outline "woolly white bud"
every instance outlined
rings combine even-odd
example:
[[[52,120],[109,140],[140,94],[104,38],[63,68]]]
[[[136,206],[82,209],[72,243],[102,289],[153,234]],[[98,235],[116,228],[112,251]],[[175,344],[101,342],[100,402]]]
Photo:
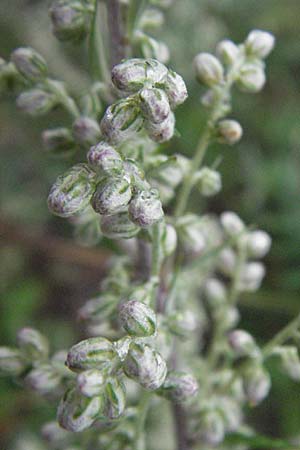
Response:
[[[196,395],[199,387],[197,381],[193,375],[184,372],[174,371],[173,372],[169,372],[162,386],[159,391],[159,394],[176,403],[180,403],[185,401]]]
[[[242,270],[240,282],[240,289],[246,291],[256,291],[260,286],[263,279],[265,275],[265,268],[263,264],[258,262],[252,262],[245,264]]]
[[[221,177],[220,173],[214,170],[207,167],[204,167],[199,171],[197,175],[198,179],[197,185],[202,195],[207,197],[212,196],[216,194],[221,190],[222,184]]]
[[[234,237],[240,234],[244,229],[245,228],[244,224],[237,214],[233,212],[225,212],[221,214],[220,218],[221,224],[223,227],[225,231],[230,237]]]
[[[47,71],[48,71],[46,62],[42,56],[32,48],[26,47],[28,48],[19,48],[14,51],[11,56],[11,60],[15,65],[18,71],[28,80],[32,82],[36,82],[44,79],[47,75]]]
[[[174,134],[175,124],[175,117],[174,115],[171,111],[170,113],[164,121],[158,124],[151,122],[148,120],[145,121],[145,128],[147,132],[149,137],[154,141],[158,143],[166,142],[172,138]]]
[[[101,371],[96,369],[91,369],[82,372],[78,375],[77,380],[77,388],[84,396],[89,397],[94,397],[101,394],[104,388],[105,380],[103,375]]]
[[[102,141],[94,146],[92,146],[87,154],[87,159],[90,166],[98,173],[102,175],[106,172],[120,172],[123,167],[123,161],[119,153],[115,150],[113,146],[104,141]]]
[[[180,75],[173,71],[169,69],[164,86],[164,89],[168,97],[170,104],[171,108],[174,109],[181,104],[187,99],[188,95],[186,85],[183,79]]]
[[[149,227],[162,220],[164,215],[159,197],[158,191],[156,189],[152,189],[148,191],[142,191],[135,195],[131,201],[128,210],[130,219],[137,225],[143,228]]]
[[[95,211],[100,214],[105,215],[109,215],[118,213],[123,211],[131,199],[132,195],[131,187],[128,181],[125,177],[117,177],[113,178],[105,179],[101,182],[98,185],[92,199],[92,206]]]
[[[111,215],[103,216],[101,217],[100,224],[103,235],[111,239],[129,239],[134,237],[141,229],[129,219],[127,212],[122,212],[120,213]]]
[[[73,134],[75,139],[81,144],[87,147],[95,144],[99,139],[101,134],[99,125],[98,125],[97,121],[89,117],[80,117],[74,122],[73,127]]]
[[[170,107],[167,95],[163,90],[155,88],[145,88],[140,91],[141,111],[145,118],[154,123],[161,123],[167,118],[170,113]]]
[[[206,281],[204,288],[205,295],[212,306],[217,306],[223,304],[226,299],[226,289],[223,283],[217,279],[215,278],[211,278]]]
[[[253,337],[247,332],[243,330],[235,330],[229,333],[228,340],[230,346],[234,352],[235,356],[241,357],[242,356],[258,356],[260,352],[255,342]]]
[[[237,121],[228,119],[224,119],[226,120],[223,120],[218,123],[216,128],[217,136],[220,142],[225,143],[232,145],[236,143],[241,139],[243,132],[241,125]]]
[[[254,30],[249,33],[245,42],[245,46],[247,53],[254,56],[258,58],[263,58],[267,57],[272,50],[274,46],[275,42],[275,38],[271,33],[259,30]]]
[[[38,88],[32,89],[24,92],[19,95],[17,99],[17,106],[24,112],[32,116],[36,116],[43,115],[47,113],[57,104],[58,100],[55,95]]]
[[[114,348],[113,344],[108,340],[99,336],[94,338],[86,339],[73,346],[69,351],[67,356],[66,365],[73,371],[78,372],[90,369],[105,369],[110,366],[113,360],[117,355]]]
[[[235,269],[236,263],[236,255],[232,248],[224,248],[220,253],[218,259],[218,267],[221,272],[226,275],[232,275]]]
[[[262,258],[269,252],[271,245],[271,237],[265,232],[261,230],[257,230],[257,231],[250,232],[248,236],[247,237],[247,247],[249,255],[254,258]]]
[[[234,64],[239,54],[239,48],[230,40],[223,40],[218,43],[218,44],[216,48],[216,53],[218,57],[222,62],[224,64],[228,66]]]
[[[196,72],[196,76],[198,81],[210,87],[219,84],[223,81],[224,71],[222,66],[220,62],[217,58],[212,55],[208,53],[199,53],[194,60],[194,67]]]
[[[25,356],[31,360],[36,360],[47,359],[49,352],[49,344],[47,339],[41,333],[34,329],[30,328],[24,328],[19,331],[17,337],[18,344],[22,352]]]
[[[247,398],[250,404],[254,406],[258,405],[268,394],[271,386],[271,382],[270,377],[267,371],[262,367],[258,365],[251,365],[245,369],[242,375],[243,381],[243,387]]]
[[[266,81],[265,73],[263,67],[259,64],[247,63],[241,68],[239,76],[237,80],[237,84],[241,91],[249,93],[256,93],[260,91],[263,87]]]

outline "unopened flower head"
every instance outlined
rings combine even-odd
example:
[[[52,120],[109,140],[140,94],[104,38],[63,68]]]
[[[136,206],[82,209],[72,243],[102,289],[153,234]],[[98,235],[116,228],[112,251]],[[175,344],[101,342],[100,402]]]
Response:
[[[160,123],[154,123],[148,120],[145,121],[145,128],[150,138],[151,139],[156,142],[159,143],[165,142],[169,140],[173,137],[175,129],[175,115],[171,112],[164,121]]]
[[[25,356],[31,360],[42,360],[47,358],[49,353],[49,344],[47,338],[38,331],[34,329],[30,328],[22,328],[18,333],[17,338],[19,346]]]
[[[124,371],[129,378],[132,378],[142,385],[145,389],[152,390],[158,389],[163,383],[167,374],[167,367],[165,361],[159,353],[148,345],[146,345],[135,343],[131,343],[128,353],[124,362]]]
[[[164,89],[168,97],[170,104],[171,108],[174,109],[181,104],[187,99],[188,95],[186,85],[183,79],[180,75],[173,71],[169,69],[164,85]]]
[[[200,419],[199,427],[197,431],[197,434],[202,441],[210,446],[216,446],[222,442],[224,438],[225,432],[225,428],[224,419],[221,413],[218,409],[214,408],[208,408],[201,411],[199,419]]]
[[[25,78],[30,82],[34,82],[43,80],[47,75],[48,70],[46,62],[42,56],[37,52],[33,49],[29,47],[24,47],[14,50],[11,56],[11,60],[15,65],[17,69],[21,74]]]
[[[102,392],[104,388],[105,384],[105,379],[101,371],[97,369],[91,369],[82,372],[78,374],[77,379],[77,388],[84,396],[88,397],[92,397],[99,396]]]
[[[102,404],[102,399],[98,396],[90,398],[82,396],[74,387],[66,392],[59,405],[57,413],[57,418],[60,425],[62,427],[69,431],[76,432],[80,432],[88,428],[93,424],[101,410]]]
[[[95,337],[84,340],[73,346],[69,351],[67,356],[66,365],[73,371],[77,372],[84,371],[90,369],[104,369],[110,366],[117,355],[114,348],[113,344],[108,340],[104,338],[100,337]]]
[[[275,44],[275,40],[274,36],[270,33],[265,31],[258,30],[254,30],[249,33],[245,42],[246,52],[250,55],[259,58],[266,58],[273,49]]]
[[[239,49],[235,43],[230,40],[225,39],[219,42],[216,48],[216,53],[218,57],[222,62],[225,66],[230,66],[235,63],[238,57],[239,53]]]
[[[129,214],[130,218],[134,223],[143,228],[149,227],[158,222],[162,220],[164,214],[162,208],[161,202],[159,198],[158,191],[154,189],[147,191],[142,191],[137,194],[131,201],[129,207]]]
[[[241,233],[242,233],[245,227],[243,222],[242,221],[238,216],[236,213],[227,211],[221,214],[220,219],[222,227],[223,225],[224,230],[228,235],[233,237],[237,236]]]
[[[81,2],[76,0],[56,0],[52,5],[49,12],[52,23],[52,29],[54,34],[59,40],[64,41],[72,40],[73,41],[79,41],[84,38],[88,30],[87,14]]]
[[[247,237],[247,248],[249,255],[250,256],[254,258],[263,258],[269,251],[271,247],[272,240],[268,233],[264,231],[260,230],[255,230],[257,231],[250,232],[248,236]]]
[[[145,10],[141,17],[139,21],[139,28],[142,29],[152,29],[157,28],[163,25],[164,21],[164,14],[158,8],[154,8],[150,7]]]
[[[218,138],[222,143],[226,143],[227,144],[232,145],[236,143],[241,139],[243,132],[241,125],[237,121],[229,119],[225,119],[220,121],[217,125],[217,134]]]
[[[216,57],[211,54],[207,53],[199,53],[194,60],[194,67],[196,72],[196,76],[198,81],[210,87],[219,84],[223,81],[224,74],[224,70],[221,63]]]
[[[13,376],[17,376],[23,372],[26,368],[26,362],[20,351],[20,350],[12,348],[6,347],[0,347],[0,374]]]
[[[107,418],[112,419],[116,419],[120,417],[124,412],[126,404],[126,391],[125,386],[121,379],[115,377],[111,377],[106,381],[104,397],[105,396],[103,413]]]
[[[29,372],[25,379],[25,382],[28,387],[42,395],[45,395],[51,393],[57,389],[60,385],[61,381],[61,375],[55,371],[55,369],[49,364],[41,364],[36,367]]]
[[[176,403],[180,403],[185,401],[196,395],[198,391],[199,386],[197,381],[194,376],[190,374],[185,372],[173,371],[174,372],[169,372],[160,390],[160,394],[172,401]]]
[[[258,262],[250,262],[244,265],[241,275],[240,286],[240,290],[251,291],[255,291],[259,288],[264,277],[266,272],[265,267],[262,263]]]
[[[253,337],[247,332],[243,330],[235,330],[229,333],[228,340],[229,344],[233,351],[235,355],[239,357],[244,356],[251,356],[251,357],[259,355],[259,351],[257,347]]]
[[[37,88],[30,90],[26,91],[20,94],[17,99],[17,106],[24,112],[30,115],[34,116],[38,116],[43,115],[47,113],[57,104],[57,100],[56,96],[46,91],[39,88]]]
[[[239,76],[237,80],[237,84],[241,91],[249,93],[256,93],[260,91],[264,87],[266,80],[264,69],[261,64],[255,63],[247,63],[243,65],[240,71]]]
[[[110,178],[106,178],[101,182],[99,183],[93,196],[92,203],[93,209],[98,213],[102,215],[109,215],[118,213],[123,211],[130,201],[132,196],[132,192],[130,183],[126,177],[120,176],[121,177]]]
[[[167,95],[162,89],[152,88],[145,88],[140,91],[141,111],[145,118],[154,123],[161,123],[167,118],[170,113],[170,107]]]
[[[75,121],[73,125],[73,134],[76,141],[83,145],[87,147],[94,145],[99,141],[101,133],[100,132],[100,128],[96,120],[89,117],[82,116]]]
[[[62,217],[69,217],[83,211],[88,205],[95,190],[95,173],[85,164],[77,164],[70,169],[64,174],[58,177],[51,189],[48,198],[48,206],[51,212]]]
[[[127,212],[122,212],[112,215],[102,216],[100,220],[100,224],[103,235],[111,239],[128,239],[132,238],[137,235],[140,230],[140,228],[129,219]]]
[[[218,306],[222,304],[223,304],[226,299],[226,290],[225,286],[222,282],[215,278],[210,278],[206,281],[204,289],[205,295],[211,306]]]
[[[199,173],[199,179],[198,186],[202,195],[207,197],[212,196],[216,194],[221,190],[222,184],[221,177],[220,173],[215,170],[211,169],[207,167],[203,167]]]
[[[270,377],[268,373],[262,366],[258,365],[250,365],[243,373],[243,386],[245,394],[250,404],[254,406],[262,402],[269,392],[271,386],[271,382]]]
[[[120,172],[123,167],[123,161],[120,155],[113,146],[104,141],[102,141],[96,145],[92,146],[87,154],[87,159],[90,165],[97,173],[104,174],[111,171],[114,172]]]
[[[150,336],[154,334],[156,330],[156,316],[153,310],[148,306],[141,302],[134,300],[130,300],[123,303],[122,302],[119,308],[119,319],[121,324],[127,333],[131,336],[137,337],[141,337]]]

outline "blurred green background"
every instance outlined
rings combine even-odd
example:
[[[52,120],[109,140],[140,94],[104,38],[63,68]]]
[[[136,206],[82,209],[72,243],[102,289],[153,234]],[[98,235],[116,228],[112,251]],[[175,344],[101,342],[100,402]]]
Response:
[[[171,66],[185,77],[189,90],[189,100],[179,109],[177,127],[182,136],[169,143],[168,151],[191,155],[205,120],[205,114],[199,101],[202,90],[193,80],[192,59],[198,51],[214,51],[217,41],[226,37],[238,42],[242,42],[252,28],[265,29],[275,34],[277,41],[276,48],[267,61],[267,85],[261,94],[251,96],[235,92],[232,117],[240,121],[244,130],[243,140],[235,147],[211,147],[207,160],[212,162],[217,156],[222,155],[223,192],[207,204],[208,209],[218,213],[225,209],[237,211],[244,220],[268,231],[274,240],[272,250],[266,261],[268,272],[260,292],[241,298],[242,326],[254,333],[260,341],[265,341],[300,310],[300,206],[300,89],[300,2],[296,0],[177,0],[168,11],[166,23],[159,35],[171,48]],[[14,345],[17,328],[25,325],[36,326],[51,338],[54,349],[71,344],[81,332],[76,321],[76,307],[96,289],[101,273],[99,250],[81,249],[71,243],[72,231],[69,225],[49,214],[45,200],[51,181],[69,165],[67,161],[51,159],[43,153],[39,136],[42,129],[68,122],[66,116],[55,113],[42,119],[32,119],[18,113],[12,98],[3,97],[0,104],[1,197],[0,231],[3,236],[0,252],[1,270],[0,337],[1,345]],[[51,34],[46,1],[2,0],[0,4],[0,30],[1,56],[6,59],[14,48],[21,45],[32,45],[45,56],[53,74],[68,81],[71,87],[77,91],[88,84],[87,64],[84,46],[60,45]],[[300,436],[300,387],[280,374],[276,365],[272,369],[273,386],[271,396],[261,406],[249,414],[261,432],[275,436]],[[54,415],[52,407],[5,379],[0,379],[0,448],[6,449],[13,438],[23,429],[37,432],[43,422]]]

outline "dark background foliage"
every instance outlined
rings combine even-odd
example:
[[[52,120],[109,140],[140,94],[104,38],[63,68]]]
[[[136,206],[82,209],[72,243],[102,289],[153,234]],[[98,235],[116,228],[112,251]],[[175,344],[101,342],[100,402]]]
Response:
[[[300,90],[300,56],[299,33],[300,3],[296,0],[221,0],[177,0],[168,12],[166,24],[160,34],[171,48],[171,66],[186,77],[189,89],[189,100],[179,109],[177,126],[182,139],[175,138],[168,146],[169,153],[181,151],[190,156],[206,118],[199,101],[201,89],[193,79],[192,58],[198,51],[213,51],[218,40],[227,37],[240,43],[252,28],[265,29],[275,34],[278,43],[267,63],[268,82],[262,94],[250,96],[235,92],[232,116],[241,122],[244,130],[243,140],[235,147],[212,147],[207,158],[209,162],[221,155],[222,161],[220,168],[223,176],[224,191],[205,205],[200,205],[195,194],[192,199],[194,208],[205,207],[217,213],[225,209],[237,211],[246,221],[266,230],[273,236],[273,247],[266,261],[268,272],[262,289],[253,295],[241,298],[242,326],[251,331],[262,342],[266,340],[299,311],[300,221],[299,195],[300,191],[300,131],[299,120]],[[1,194],[0,232],[4,236],[0,250],[1,272],[0,335],[1,345],[14,345],[17,328],[26,325],[35,326],[51,338],[54,349],[71,344],[82,331],[76,322],[76,307],[95,290],[102,271],[103,256],[100,250],[81,249],[72,245],[72,231],[70,226],[50,215],[45,202],[50,183],[69,165],[67,161],[50,159],[41,149],[40,132],[44,128],[67,122],[65,116],[56,112],[42,119],[32,119],[19,114],[11,97],[1,98],[0,108]],[[59,45],[51,34],[46,1],[6,0],[0,2],[0,29],[1,57],[8,58],[11,50],[20,45],[32,45],[46,57],[53,74],[68,81],[77,92],[88,83],[87,62],[83,46]],[[273,386],[270,397],[258,408],[250,412],[251,418],[261,432],[275,436],[300,435],[300,387],[281,375],[275,363],[272,372]],[[43,421],[53,416],[54,412],[47,402],[41,401],[10,381],[0,378],[0,447],[4,448],[21,429],[37,431]]]

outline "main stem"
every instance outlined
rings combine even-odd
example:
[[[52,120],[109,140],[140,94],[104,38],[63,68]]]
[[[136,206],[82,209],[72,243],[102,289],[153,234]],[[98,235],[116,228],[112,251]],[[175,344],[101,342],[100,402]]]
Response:
[[[277,346],[281,345],[286,342],[289,338],[293,336],[299,328],[300,326],[300,314],[297,315],[299,316],[297,316],[280,331],[264,346],[263,350],[263,354],[265,358],[269,356],[272,352],[273,349]]]
[[[125,40],[124,29],[121,11],[121,5],[119,0],[106,0],[107,9],[108,15],[108,25],[110,37],[110,63],[111,67],[119,63],[126,56],[125,47]]]

